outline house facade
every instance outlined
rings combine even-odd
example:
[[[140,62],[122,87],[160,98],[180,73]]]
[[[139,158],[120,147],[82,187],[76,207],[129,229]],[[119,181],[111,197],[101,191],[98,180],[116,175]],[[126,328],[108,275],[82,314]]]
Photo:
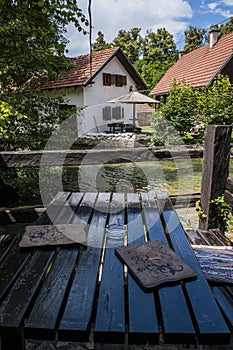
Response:
[[[107,102],[132,90],[146,90],[147,86],[123,52],[120,48],[111,48],[93,53],[90,58],[90,54],[84,55],[71,59],[73,66],[69,71],[61,75],[58,79],[41,83],[39,88],[48,90],[55,94],[60,94],[66,98],[67,105],[75,107],[77,118],[77,129],[79,137],[90,132],[102,132],[108,130],[108,124],[113,123],[119,123],[132,124],[132,105],[128,104],[116,104]]]
[[[192,86],[195,88],[206,86],[214,80],[216,76],[220,73],[228,76],[233,85],[233,32],[226,35],[218,39],[218,31],[212,30],[210,33],[210,43],[184,55],[180,54],[180,57],[176,63],[168,69],[168,70],[162,78],[156,85],[149,95],[165,97],[168,94],[170,87],[174,80],[178,83],[183,81],[187,84]]]

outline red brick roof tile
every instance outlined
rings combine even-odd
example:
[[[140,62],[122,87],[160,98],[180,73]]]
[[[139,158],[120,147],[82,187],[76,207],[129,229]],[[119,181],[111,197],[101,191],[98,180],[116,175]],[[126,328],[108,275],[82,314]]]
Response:
[[[220,38],[211,50],[209,48],[209,44],[201,47],[191,52],[184,55],[171,67],[168,70],[151,92],[150,95],[159,95],[168,92],[173,81],[175,78],[178,83],[184,80],[186,84],[190,84],[194,87],[199,87],[207,85],[208,83],[212,81],[216,74],[218,74],[233,55],[233,32]]]
[[[107,49],[101,51],[97,51],[92,53],[92,70],[90,70],[90,54],[83,55],[68,59],[76,65],[66,72],[62,74],[58,79],[51,81],[45,81],[40,83],[40,89],[55,89],[59,88],[72,87],[83,86],[87,85],[104,66],[106,64],[115,56],[117,56],[121,62],[125,65],[125,67],[128,71],[134,78],[137,83],[141,89],[147,89],[146,85],[127,58],[123,53],[119,47],[115,47]]]

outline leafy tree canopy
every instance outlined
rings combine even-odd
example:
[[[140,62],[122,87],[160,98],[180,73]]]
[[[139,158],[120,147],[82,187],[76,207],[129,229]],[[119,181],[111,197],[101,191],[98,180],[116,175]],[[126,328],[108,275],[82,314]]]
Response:
[[[77,0],[23,0],[0,0],[0,21],[1,25],[0,30],[0,76],[1,88],[5,89],[13,86],[17,88],[21,86],[40,73],[46,70],[49,76],[57,72],[60,67],[66,61],[61,59],[64,55],[67,41],[64,37],[67,23],[74,23],[77,29],[85,32],[84,28],[88,23],[77,3]]]
[[[173,35],[166,30],[165,28],[160,28],[155,32],[151,31],[147,31],[147,33],[145,37],[144,52],[143,58],[148,62],[153,61],[160,60],[161,62],[168,61],[172,61],[174,62],[178,57],[178,52],[176,48],[176,45],[173,38]]]
[[[190,52],[199,47],[203,45],[206,39],[207,30],[206,32],[206,30],[202,28],[198,28],[194,26],[189,26],[189,29],[184,32],[185,36],[185,45],[183,51],[186,53]]]
[[[141,35],[140,34],[141,29],[139,28],[133,28],[128,31],[124,30],[120,30],[116,38],[114,38],[113,42],[113,46],[120,46],[131,62],[134,63],[140,58],[140,53],[142,52],[143,44],[143,39]]]
[[[97,35],[96,41],[92,44],[92,50],[94,51],[98,51],[106,49],[111,47],[111,44],[109,44],[105,41],[104,36],[104,35],[100,30]]]
[[[154,118],[162,125],[167,125],[163,121],[168,121],[183,138],[185,142],[195,143],[195,139],[199,142],[203,142],[203,134],[206,124],[233,124],[233,116],[232,112],[233,108],[233,88],[228,77],[219,74],[212,83],[205,87],[199,89],[195,89],[184,82],[178,84],[175,80],[170,88],[166,103],[162,103],[160,111],[160,118]],[[200,129],[200,133],[197,138],[192,136],[191,133],[192,128],[199,125]],[[154,143],[158,142],[158,139],[161,140],[161,135],[157,135],[157,131],[162,129],[157,126],[153,140]],[[169,135],[169,131],[164,127],[163,136],[164,134],[164,141]]]
[[[25,148],[32,149],[39,149],[43,147],[47,139],[58,123],[64,116],[59,106],[65,99],[50,96],[45,92],[32,89],[34,78],[46,74],[49,78],[54,77],[68,66],[65,57],[67,41],[64,36],[67,24],[73,22],[78,31],[86,32],[87,21],[78,5],[77,0],[0,0],[0,74],[0,138],[2,150]]]

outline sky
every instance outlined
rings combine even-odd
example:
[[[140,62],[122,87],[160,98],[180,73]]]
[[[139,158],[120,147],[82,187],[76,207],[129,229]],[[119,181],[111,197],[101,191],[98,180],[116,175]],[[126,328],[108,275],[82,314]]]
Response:
[[[233,15],[233,0],[144,0],[92,0],[92,43],[96,40],[98,31],[101,31],[104,35],[105,42],[111,42],[117,35],[119,30],[123,29],[127,31],[134,27],[141,28],[140,34],[144,36],[147,30],[155,31],[159,28],[165,27],[173,36],[178,50],[182,50],[184,45],[184,31],[193,26],[203,28],[208,30],[211,24],[226,23]],[[70,41],[67,47],[69,57],[74,57],[80,55],[89,53],[89,35],[85,36],[77,31],[73,26],[69,26],[65,36]],[[78,0],[79,6],[87,17],[88,0]]]

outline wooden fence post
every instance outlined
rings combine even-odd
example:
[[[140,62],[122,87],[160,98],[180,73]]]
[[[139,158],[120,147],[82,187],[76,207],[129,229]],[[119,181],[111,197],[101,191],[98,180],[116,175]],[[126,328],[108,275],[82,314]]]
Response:
[[[200,218],[199,225],[199,229],[206,230],[219,227],[216,213],[216,205],[212,204],[211,200],[223,195],[226,185],[227,178],[229,173],[229,164],[231,140],[232,126],[228,125],[208,125],[205,131],[204,154],[202,173],[201,198],[201,207],[206,217],[205,219]]]

